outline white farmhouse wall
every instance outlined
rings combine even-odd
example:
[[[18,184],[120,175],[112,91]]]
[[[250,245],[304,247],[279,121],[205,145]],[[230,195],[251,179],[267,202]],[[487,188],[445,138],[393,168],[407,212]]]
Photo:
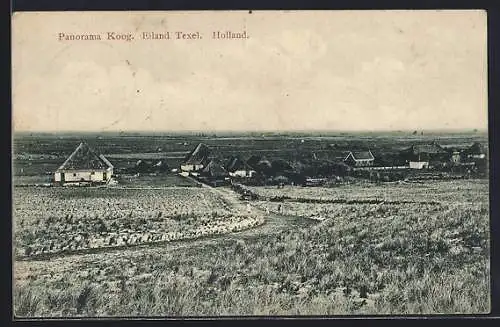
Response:
[[[478,159],[483,159],[487,156],[484,154],[475,154],[471,156],[473,157],[471,158]]]
[[[410,161],[409,164],[410,169],[421,169],[428,168],[429,164],[428,162],[418,162]]]
[[[230,176],[235,177],[253,177],[256,172],[252,170],[237,170],[233,172],[230,172],[229,174]]]
[[[55,174],[55,181],[60,183],[63,179],[65,183],[66,182],[78,182],[83,181],[87,182],[91,181],[96,182],[100,182],[104,181],[104,177],[104,173],[106,173],[106,179],[105,181],[109,181],[111,178],[113,173],[113,169],[109,169],[105,171],[101,170],[97,171],[85,170],[72,170],[57,172]],[[64,178],[62,178],[62,174],[64,174]]]
[[[368,166],[373,164],[373,160],[371,159],[359,159],[355,161],[355,165],[358,166]]]
[[[194,164],[196,165],[190,164],[183,164],[185,165],[181,165],[181,167],[180,167],[182,171],[194,171],[201,170],[204,166],[201,164]]]
[[[453,153],[451,159],[451,161],[455,163],[459,163],[460,161],[460,154],[458,153]]]
[[[89,181],[91,177],[91,172],[89,171],[68,171],[66,172],[62,172],[64,175],[64,181],[67,182],[77,182],[82,180],[83,179],[85,181]]]

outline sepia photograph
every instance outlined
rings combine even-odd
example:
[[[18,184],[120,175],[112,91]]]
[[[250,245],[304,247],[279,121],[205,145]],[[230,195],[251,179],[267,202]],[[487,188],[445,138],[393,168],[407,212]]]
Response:
[[[245,11],[16,12],[12,16],[12,291],[13,319],[246,317],[422,315],[490,314],[490,228],[488,116],[487,14],[484,10]]]

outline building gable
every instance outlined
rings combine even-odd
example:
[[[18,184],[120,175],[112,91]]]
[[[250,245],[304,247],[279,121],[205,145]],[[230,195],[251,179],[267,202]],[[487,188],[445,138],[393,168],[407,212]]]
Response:
[[[58,171],[65,170],[106,170],[114,166],[102,155],[97,155],[86,143],[82,142],[58,169]]]

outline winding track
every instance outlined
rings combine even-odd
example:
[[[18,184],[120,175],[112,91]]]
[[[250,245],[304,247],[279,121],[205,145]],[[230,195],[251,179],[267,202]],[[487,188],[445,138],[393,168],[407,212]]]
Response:
[[[14,280],[21,282],[42,277],[44,275],[61,275],[81,271],[86,271],[88,267],[115,267],[118,260],[125,260],[131,262],[139,262],[148,256],[187,256],[191,253],[215,246],[226,246],[227,242],[233,240],[250,240],[266,235],[271,235],[284,230],[298,228],[318,223],[314,220],[303,218],[276,214],[272,213],[268,214],[250,204],[252,212],[258,211],[266,217],[264,224],[239,232],[207,236],[202,238],[144,244],[111,248],[102,248],[82,250],[77,252],[53,254],[35,257],[23,260],[17,260],[13,261]],[[247,211],[248,202],[240,200],[239,195],[228,187],[214,188],[204,185],[213,191],[217,192],[237,210]]]
[[[138,244],[134,245],[85,249],[62,253],[43,254],[27,258],[17,259],[17,265],[37,261],[51,261],[55,259],[70,259],[77,256],[84,260],[84,256],[105,256],[114,253],[120,253],[125,250],[129,253],[134,254],[154,252],[159,251],[168,251],[193,247],[197,248],[230,240],[246,239],[250,239],[279,232],[287,229],[304,227],[316,223],[314,220],[310,219],[271,213],[267,213],[259,208],[252,206],[251,202],[240,200],[239,195],[229,187],[219,187],[215,188],[205,184],[200,184],[205,188],[217,193],[228,202],[235,212],[246,212],[249,207],[252,213],[258,213],[265,217],[265,223],[242,231],[223,234],[216,234],[193,239],[186,239],[174,241],[164,241]],[[193,179],[190,176],[185,178]]]

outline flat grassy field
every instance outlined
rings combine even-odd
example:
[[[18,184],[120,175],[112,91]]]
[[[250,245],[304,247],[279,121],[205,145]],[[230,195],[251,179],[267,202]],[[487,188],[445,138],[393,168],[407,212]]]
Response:
[[[155,188],[168,187],[197,187],[200,185],[194,181],[172,173],[173,174],[142,174],[139,176],[124,175],[120,176],[118,185],[117,186],[118,188],[122,187],[129,188],[129,187],[136,188]]]
[[[229,237],[215,237],[184,242],[162,243],[155,246],[134,247],[102,252],[57,256],[49,260],[16,260],[14,264],[14,312],[19,316],[105,316],[258,315],[423,314],[486,313],[490,311],[489,220],[488,180],[458,180],[412,184],[387,184],[382,187],[359,185],[352,185],[328,189],[294,187],[289,189],[255,188],[256,193],[270,195],[283,194],[291,197],[283,203],[285,214],[304,219],[322,217],[322,221],[305,226],[287,225],[271,233],[250,234],[236,233]],[[137,206],[146,218],[175,204],[160,200],[157,189],[132,193],[118,193],[99,205],[104,209],[109,203],[116,207],[110,213],[125,213]],[[34,213],[37,207],[56,213],[60,205],[53,206],[50,200],[62,201],[54,194],[42,195],[53,190],[44,189],[30,213],[16,212],[23,220],[36,219],[25,225],[34,232],[52,226]],[[309,198],[339,199],[356,199],[358,202],[312,204],[302,201]],[[276,211],[279,203],[261,200],[251,204],[258,208]],[[201,201],[178,197],[196,211]],[[225,211],[222,203],[211,205],[210,210]],[[23,198],[30,195],[19,193],[18,206],[23,206]],[[64,195],[69,205],[76,198]],[[82,215],[75,222],[82,221]],[[155,224],[150,218],[148,224]]]
[[[59,187],[47,188],[23,187],[16,188],[13,204],[14,228],[14,254],[19,257],[28,257],[47,254],[64,253],[93,249],[171,241],[237,231],[252,227],[258,224],[262,219],[234,207],[212,189],[187,187],[151,188],[67,188]]]

